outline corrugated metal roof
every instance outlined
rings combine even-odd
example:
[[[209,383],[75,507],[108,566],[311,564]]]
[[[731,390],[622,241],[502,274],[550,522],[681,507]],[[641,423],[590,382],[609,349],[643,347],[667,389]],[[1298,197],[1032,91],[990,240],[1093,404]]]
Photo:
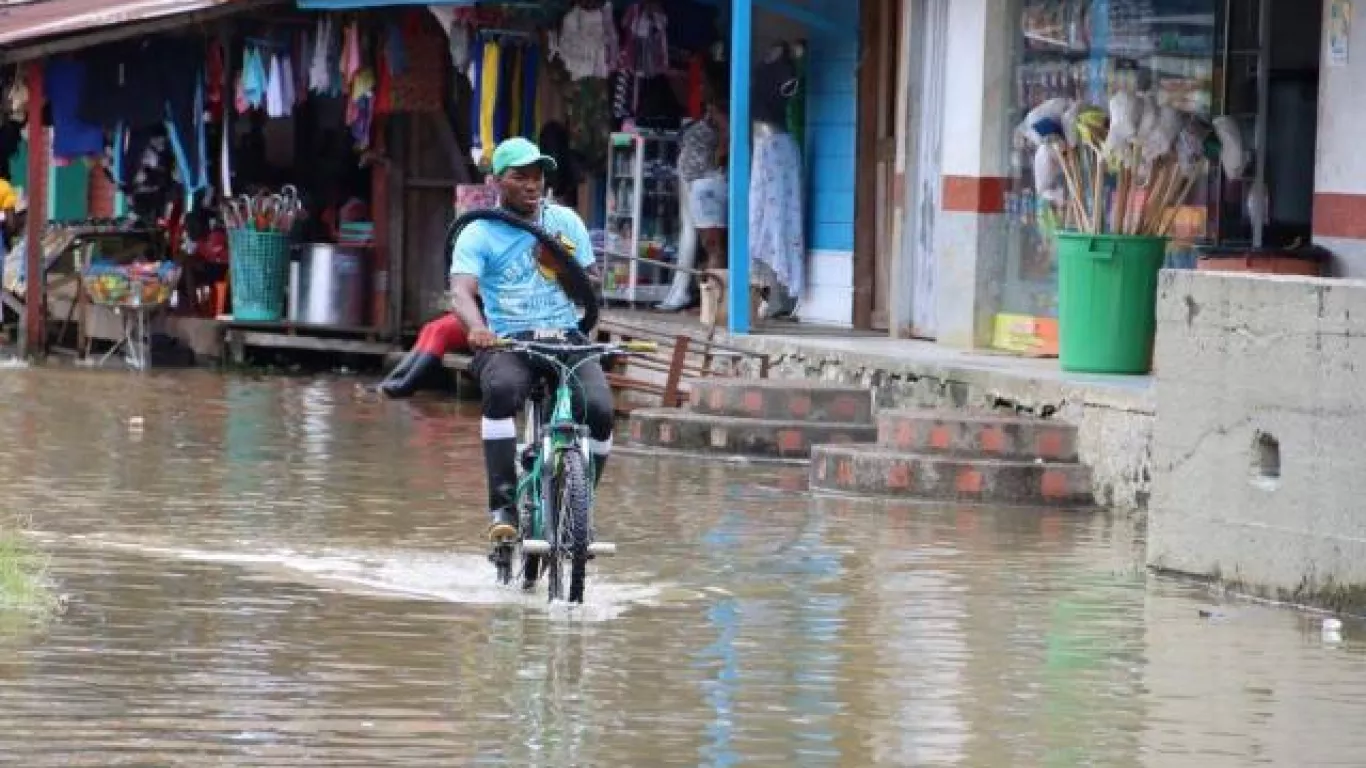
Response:
[[[79,32],[84,32],[103,27],[148,20],[235,4],[239,0],[112,0],[43,0],[19,5],[0,5],[0,46],[8,45]]]

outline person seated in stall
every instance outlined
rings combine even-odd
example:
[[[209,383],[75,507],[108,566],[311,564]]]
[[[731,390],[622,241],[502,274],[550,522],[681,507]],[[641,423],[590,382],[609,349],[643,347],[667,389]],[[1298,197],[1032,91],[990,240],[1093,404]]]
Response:
[[[448,312],[425,324],[412,348],[379,386],[379,392],[392,399],[402,399],[410,397],[426,382],[432,380],[433,372],[443,370],[442,360],[448,354],[469,352],[467,330],[454,313]]]

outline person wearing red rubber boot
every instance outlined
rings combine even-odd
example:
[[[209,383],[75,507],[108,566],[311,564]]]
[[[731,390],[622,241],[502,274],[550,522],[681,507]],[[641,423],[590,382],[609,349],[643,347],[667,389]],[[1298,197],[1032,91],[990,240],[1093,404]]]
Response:
[[[448,354],[469,351],[466,328],[453,313],[447,313],[426,324],[421,331],[415,344],[411,349],[378,387],[380,392],[391,399],[403,399],[411,397],[433,371],[441,370],[443,357]]]

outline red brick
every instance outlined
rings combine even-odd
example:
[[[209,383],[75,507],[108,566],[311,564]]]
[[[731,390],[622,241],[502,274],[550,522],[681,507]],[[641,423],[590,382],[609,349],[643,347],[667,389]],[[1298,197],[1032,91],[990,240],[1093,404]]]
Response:
[[[909,464],[902,462],[898,462],[889,466],[887,475],[886,484],[888,489],[897,490],[909,490],[912,484],[912,471]]]
[[[1070,491],[1068,479],[1064,473],[1050,469],[1043,474],[1040,481],[1042,496],[1047,499],[1056,499],[1068,496]]]
[[[981,448],[984,452],[995,454],[1000,454],[1006,451],[1006,438],[1003,430],[998,426],[984,426],[979,433],[979,440]]]
[[[942,425],[934,427],[931,433],[929,442],[931,447],[938,450],[945,450],[951,445],[952,439],[952,435],[950,429]]]
[[[743,399],[743,407],[746,412],[756,415],[762,414],[764,406],[763,392],[752,390],[744,392]]]
[[[842,396],[835,399],[831,407],[831,414],[840,420],[852,421],[858,416],[860,405],[860,401],[852,397],[846,396]]]
[[[1056,459],[1062,457],[1065,450],[1065,439],[1062,431],[1054,429],[1040,430],[1036,443],[1036,451],[1039,457],[1047,459]]]
[[[893,445],[898,448],[904,450],[908,450],[914,447],[915,435],[915,429],[914,424],[909,421],[901,421],[896,424],[895,436],[893,440]]]
[[[958,473],[955,486],[957,491],[962,494],[976,495],[982,493],[983,483],[983,477],[981,473],[972,469],[964,469]]]
[[[780,450],[785,453],[797,453],[802,451],[805,446],[805,438],[801,431],[793,429],[788,429],[780,431],[777,437],[777,443]]]

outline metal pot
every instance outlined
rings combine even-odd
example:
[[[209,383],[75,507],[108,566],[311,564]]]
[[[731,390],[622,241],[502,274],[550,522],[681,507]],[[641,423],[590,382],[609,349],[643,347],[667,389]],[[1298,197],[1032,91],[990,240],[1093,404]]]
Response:
[[[291,309],[294,321],[303,324],[361,327],[367,325],[367,309],[369,273],[365,250],[326,243],[310,243],[299,245],[297,291],[292,292],[298,297]]]

